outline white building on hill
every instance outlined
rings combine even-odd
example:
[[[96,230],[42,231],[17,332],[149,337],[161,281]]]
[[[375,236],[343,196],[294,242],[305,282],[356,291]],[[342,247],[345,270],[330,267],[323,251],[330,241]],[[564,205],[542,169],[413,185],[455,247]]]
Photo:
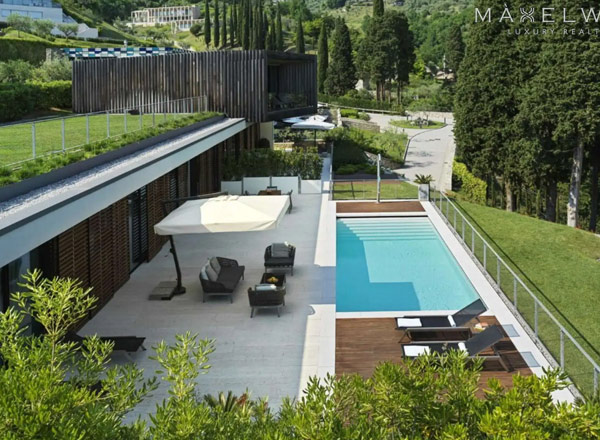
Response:
[[[186,6],[174,6],[153,8],[149,8],[133,11],[131,17],[131,26],[141,26],[170,25],[182,31],[189,30],[194,23],[201,22],[200,15],[200,7],[196,5],[190,5]]]

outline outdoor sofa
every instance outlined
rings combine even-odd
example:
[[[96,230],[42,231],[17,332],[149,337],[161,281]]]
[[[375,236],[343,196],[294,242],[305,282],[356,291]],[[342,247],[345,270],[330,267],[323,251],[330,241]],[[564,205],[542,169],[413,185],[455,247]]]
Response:
[[[274,243],[265,249],[264,258],[264,264],[265,270],[272,268],[280,268],[282,269],[291,268],[291,275],[293,276],[295,257],[295,253],[296,249],[295,246],[285,243]]]
[[[402,345],[403,357],[412,358],[416,357],[420,355],[434,352],[437,353],[443,353],[450,349],[465,351],[470,359],[480,356],[486,360],[494,360],[499,362],[505,371],[512,371],[495,346],[499,342],[505,337],[503,330],[497,325],[493,325],[488,327],[483,331],[474,335],[464,342],[437,342],[409,344]],[[493,349],[493,355],[479,355],[484,351],[488,349]]]
[[[206,296],[228,296],[232,304],[233,301],[233,293],[240,280],[244,278],[245,266],[239,265],[236,260],[220,257],[211,257],[202,269],[199,276],[203,291],[203,302],[205,302]]]

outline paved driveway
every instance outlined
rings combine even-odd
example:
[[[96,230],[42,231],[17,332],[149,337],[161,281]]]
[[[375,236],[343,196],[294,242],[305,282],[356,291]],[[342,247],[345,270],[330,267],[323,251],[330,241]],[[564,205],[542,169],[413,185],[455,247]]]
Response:
[[[399,119],[403,117],[369,113],[371,120],[379,125],[382,130],[391,129],[404,131],[410,138],[409,147],[404,166],[393,171],[399,174],[403,174],[412,181],[417,174],[432,175],[434,179],[433,186],[443,189],[451,189],[451,166],[454,156],[453,124],[451,119],[447,119],[448,124],[445,128],[429,130],[398,129],[388,123],[393,119]],[[430,115],[431,119],[442,120],[434,117]]]

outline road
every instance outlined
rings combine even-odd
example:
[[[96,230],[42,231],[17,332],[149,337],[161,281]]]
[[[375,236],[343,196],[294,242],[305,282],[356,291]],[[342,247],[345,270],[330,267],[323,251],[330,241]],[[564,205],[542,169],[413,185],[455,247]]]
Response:
[[[402,168],[393,171],[399,174],[403,174],[412,182],[417,174],[431,175],[434,179],[432,186],[444,190],[451,189],[451,167],[454,156],[453,120],[447,118],[448,125],[440,129],[422,130],[404,129],[410,139],[406,160]],[[399,119],[399,116],[392,117],[385,115],[370,113],[371,120],[379,125],[382,130],[389,129],[398,129],[388,124],[391,119]]]

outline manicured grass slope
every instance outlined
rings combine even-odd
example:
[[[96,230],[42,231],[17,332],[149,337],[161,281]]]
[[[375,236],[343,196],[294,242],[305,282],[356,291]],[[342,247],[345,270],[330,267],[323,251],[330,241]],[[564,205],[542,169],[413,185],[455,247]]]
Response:
[[[600,358],[600,275],[600,238],[591,233],[501,210],[465,202],[458,202],[459,206],[484,236],[521,277],[538,297],[571,332],[597,362]],[[592,375],[587,362],[579,355],[571,344],[567,343],[565,356],[568,370],[571,362],[571,376],[579,374],[584,386],[591,385]],[[540,335],[546,346],[558,357],[560,336],[544,313],[539,314]],[[533,322],[533,303],[521,288],[518,293],[519,308],[529,322]],[[502,288],[507,292],[512,292],[512,280],[508,271],[501,271]],[[488,256],[488,272],[496,274],[496,260]],[[574,369],[575,362],[580,367]],[[460,221],[457,230],[461,229]]]
[[[333,200],[374,200],[377,196],[377,190],[376,181],[372,180],[368,181],[344,182],[334,182],[334,191]],[[418,196],[418,191],[416,186],[406,182],[397,182],[399,181],[389,182],[383,181],[381,187],[381,199],[385,200],[396,199],[416,199]]]

